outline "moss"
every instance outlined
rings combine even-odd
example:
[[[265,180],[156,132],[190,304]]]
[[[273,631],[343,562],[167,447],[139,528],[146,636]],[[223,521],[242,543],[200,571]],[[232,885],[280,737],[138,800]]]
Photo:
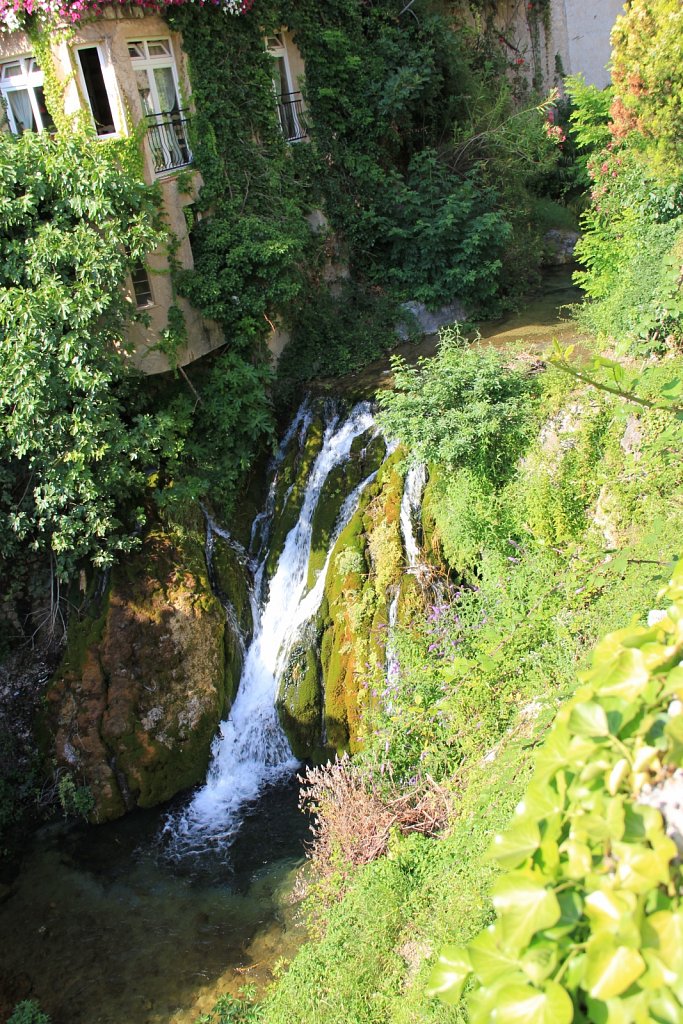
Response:
[[[151,806],[202,780],[208,763],[212,738],[226,706],[226,675],[224,651],[225,612],[209,586],[201,534],[186,523],[169,534],[157,527],[149,533],[141,549],[113,572],[108,601],[97,619],[74,625],[68,651],[48,692],[48,718],[56,760],[75,774],[78,782],[89,786],[95,801],[94,820],[102,821],[117,817],[136,806]]]
[[[237,693],[243,665],[243,654],[253,635],[253,623],[248,576],[249,570],[242,562],[237,553],[223,538],[216,536],[214,542],[214,549],[212,563],[215,585],[223,601],[228,603],[234,614],[234,621],[231,621],[232,616],[228,614],[224,634],[225,670],[225,714],[230,709]]]
[[[82,618],[78,619],[72,616],[69,621],[67,644],[57,674],[68,673],[76,674],[81,672],[85,663],[88,650],[99,643],[102,637],[107,619],[111,586],[111,581],[102,599],[90,603],[86,612]]]
[[[315,647],[315,637],[303,638],[293,652],[282,680],[277,702],[279,716],[295,756],[301,759],[320,759],[323,753],[322,726],[322,705],[319,663]]]
[[[296,436],[278,472],[273,518],[273,524],[266,566],[267,573],[270,577],[275,571],[288,534],[298,521],[305,495],[306,487],[314,462],[322,448],[324,436],[324,425],[321,416],[316,416],[311,423],[303,445],[299,448]]]
[[[362,481],[379,468],[386,452],[386,444],[381,435],[373,438],[370,430],[355,439],[352,445],[349,459],[331,471],[324,485],[314,513],[312,525],[311,553],[309,561],[307,585],[309,589],[314,586],[317,575],[322,569],[326,559],[333,528],[337,520],[343,502]]]

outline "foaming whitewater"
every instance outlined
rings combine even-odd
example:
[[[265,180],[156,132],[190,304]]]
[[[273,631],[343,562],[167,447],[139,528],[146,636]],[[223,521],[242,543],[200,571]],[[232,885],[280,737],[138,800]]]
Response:
[[[335,416],[326,427],[322,448],[310,473],[299,519],[288,535],[263,608],[255,619],[253,640],[246,653],[238,693],[227,721],[223,723],[212,749],[212,759],[207,780],[184,811],[168,820],[165,831],[171,856],[181,857],[211,849],[227,849],[238,830],[245,808],[254,803],[265,786],[288,777],[298,766],[280,724],[275,705],[279,680],[300,627],[316,613],[322,597],[325,575],[334,542],[352,515],[361,492],[371,478],[361,483],[343,504],[330,545],[326,563],[313,588],[306,594],[313,516],[322,488],[331,470],[348,459],[354,439],[374,425],[369,403],[358,404],[343,423]],[[259,594],[265,568],[265,556],[256,571],[255,592]],[[290,440],[306,421],[305,413],[288,432]]]

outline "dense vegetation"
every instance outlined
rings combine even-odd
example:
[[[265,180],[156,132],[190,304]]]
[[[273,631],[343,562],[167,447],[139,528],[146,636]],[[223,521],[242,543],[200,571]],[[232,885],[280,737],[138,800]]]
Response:
[[[379,395],[380,420],[413,460],[430,464],[421,520],[427,565],[418,599],[393,633],[399,675],[362,680],[367,694],[359,754],[334,770],[351,781],[336,789],[317,776],[318,813],[328,822],[325,856],[308,904],[313,937],[262,1002],[224,997],[202,1023],[402,1024],[490,1019],[493,1004],[501,1022],[655,1020],[667,1024],[680,1020],[681,920],[675,852],[658,811],[634,803],[645,785],[664,783],[683,760],[680,720],[680,569],[675,567],[683,523],[678,460],[681,442],[683,187],[679,117],[682,18],[675,0],[634,0],[616,30],[614,90],[604,95],[576,80],[570,84],[576,184],[586,172],[593,183],[579,250],[588,302],[581,316],[597,336],[591,372],[562,353],[554,369],[514,346],[500,353],[446,331],[437,357],[413,366],[394,361],[394,389]],[[519,112],[491,39],[449,29],[443,15],[425,2],[398,16],[388,2],[263,5],[259,24],[240,18],[229,35],[214,32],[211,11],[180,9],[172,15],[190,55],[197,109],[195,149],[205,182],[193,235],[196,270],[178,277],[178,288],[225,329],[227,350],[194,378],[200,401],[180,381],[154,396],[120,358],[127,311],[118,285],[157,240],[154,194],[136,183],[116,153],[87,137],[0,139],[4,269],[0,313],[4,317],[2,531],[4,565],[34,556],[52,559],[55,575],[68,578],[85,562],[104,566],[135,542],[153,496],[177,517],[188,498],[209,497],[226,512],[261,437],[273,430],[263,340],[276,313],[294,330],[279,384],[348,370],[381,351],[394,336],[387,324],[406,297],[435,304],[456,296],[489,310],[532,272],[534,194],[547,186],[553,160],[539,111]],[[394,828],[385,854],[361,866],[344,859],[346,821],[363,836],[368,789],[380,803],[428,784],[447,804],[451,822],[439,839]],[[277,131],[261,30],[291,24],[307,62],[312,145],[287,151]],[[301,214],[321,203],[354,276],[337,299],[322,284],[328,236],[308,234]],[[216,66],[230,66],[243,75],[244,91],[216,88]],[[339,793],[354,803],[351,814],[335,815]],[[621,363],[603,357],[605,341],[617,347]],[[76,158],[92,172],[71,182]],[[41,1019],[27,1002],[16,1021]],[[102,274],[96,294],[82,268]]]
[[[464,351],[460,337],[449,334],[436,359],[412,367],[395,363],[395,391],[379,395],[385,426],[431,468],[423,506],[425,544],[454,582],[394,634],[400,671],[367,706],[365,748],[345,770],[375,794],[433,779],[448,791],[454,806],[451,827],[439,841],[396,831],[386,856],[357,868],[342,861],[349,837],[337,834],[337,849],[311,899],[315,940],[304,948],[265,1002],[227,1005],[221,1020],[360,1022],[487,1020],[526,1021],[680,1020],[680,910],[674,845],[664,834],[660,811],[633,802],[646,784],[662,788],[682,761],[679,736],[680,582],[665,590],[680,544],[680,387],[679,160],[671,107],[680,91],[670,60],[681,39],[678,4],[632,3],[616,34],[615,92],[604,94],[573,81],[573,145],[594,183],[580,251],[587,267],[581,279],[591,300],[582,315],[600,336],[593,366],[558,352],[558,369],[540,369],[521,349],[496,354],[481,347]],[[331,828],[351,818],[356,833],[366,834],[362,800],[344,817],[334,809],[338,781],[325,792],[318,779],[319,810]],[[585,685],[559,715],[536,763],[535,752],[576,683],[577,668]],[[450,1003],[426,997],[432,957],[448,941],[430,988]],[[605,337],[627,354],[617,364],[601,353]],[[666,358],[637,362],[632,356],[655,349]],[[607,639],[591,654],[600,637],[636,621]],[[497,910],[499,921],[476,937]]]
[[[634,2],[620,20],[614,34],[615,49],[612,90],[602,95],[578,81],[569,86],[577,107],[573,120],[578,145],[589,155],[588,166],[592,184],[591,203],[583,217],[583,236],[576,252],[587,269],[578,277],[590,300],[583,313],[586,324],[604,338],[616,341],[621,350],[664,352],[680,345],[683,329],[680,283],[683,258],[683,179],[679,120],[682,87],[679,60],[683,23],[680,4],[658,0],[654,3]]]

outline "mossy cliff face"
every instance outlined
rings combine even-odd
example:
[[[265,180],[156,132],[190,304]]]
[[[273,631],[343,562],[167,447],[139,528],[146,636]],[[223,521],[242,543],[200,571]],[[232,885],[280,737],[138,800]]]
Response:
[[[301,445],[298,436],[294,437],[278,470],[268,555],[266,563],[266,570],[269,577],[274,574],[288,534],[298,521],[305,495],[306,487],[314,462],[323,447],[324,433],[323,405],[321,401],[314,410],[310,426]]]
[[[226,614],[209,587],[199,529],[180,538],[152,531],[139,553],[114,572],[109,591],[97,616],[72,627],[67,651],[48,693],[47,719],[54,741],[54,751],[58,764],[71,771],[79,783],[89,786],[94,799],[93,820],[106,822],[137,806],[149,807],[202,780],[208,764],[211,740],[227,705],[224,635],[226,630]]]
[[[404,566],[399,520],[403,483],[402,453],[396,452],[380,467],[375,481],[364,490],[358,509],[334,545],[326,579],[323,602],[315,621],[309,624],[293,652],[282,682],[278,703],[281,720],[297,756],[319,759],[335,751],[358,749],[362,742],[362,713],[372,681],[384,677],[389,596],[399,584]],[[343,499],[382,462],[386,449],[382,439],[367,436],[359,439],[349,463],[329,477],[314,517],[312,551],[309,566],[309,586],[324,563],[332,528]]]
[[[333,552],[325,588],[325,617],[321,647],[321,661],[324,692],[324,721],[328,745],[338,751],[348,749],[355,752],[362,743],[362,715],[373,683],[384,678],[390,593],[400,582],[404,565],[399,519],[404,477],[401,451],[397,451],[382,466],[374,483],[366,490],[358,510],[338,540]]]
[[[227,613],[227,620],[224,635],[226,698],[230,706],[235,699],[243,665],[244,655],[253,635],[253,619],[249,588],[249,569],[235,549],[222,537],[215,535],[212,562],[214,588],[217,592]]]

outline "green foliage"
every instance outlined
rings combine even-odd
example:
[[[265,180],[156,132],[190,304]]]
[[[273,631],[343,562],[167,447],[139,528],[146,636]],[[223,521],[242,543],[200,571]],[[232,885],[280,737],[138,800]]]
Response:
[[[662,173],[679,175],[683,148],[683,132],[681,128],[681,113],[683,109],[683,12],[677,0],[635,0],[616,22],[613,38],[614,53],[612,71],[616,101],[613,113],[617,131],[621,136],[632,131],[642,134],[649,152],[654,155]]]
[[[7,1024],[50,1024],[50,1019],[48,1015],[41,1011],[38,1003],[33,1000],[25,1000],[17,1004]]]
[[[260,1005],[254,1002],[255,990],[253,986],[245,986],[238,997],[226,994],[220,997],[212,1009],[208,1014],[203,1014],[196,1020],[195,1024],[256,1024],[263,1019]]]
[[[320,4],[283,3],[283,20],[292,28],[306,64],[306,98],[310,108],[311,162],[323,209],[347,248],[353,277],[392,290],[401,298],[419,298],[432,305],[457,298],[480,307],[489,306],[503,284],[503,267],[513,250],[521,255],[520,234],[530,241],[523,224],[524,188],[538,173],[540,160],[553,159],[553,148],[543,136],[541,113],[532,110],[523,121],[515,122],[516,105],[504,78],[505,61],[484,31],[477,33],[422,2],[398,14],[389,0],[365,6],[350,0],[328,0],[321,25]],[[521,260],[517,259],[517,288],[524,284]],[[504,287],[513,288],[511,274]],[[508,170],[515,170],[514,186]]]
[[[0,246],[3,254],[0,281],[0,324],[2,328],[0,384],[2,471],[0,546],[3,558],[14,558],[20,548],[51,553],[57,574],[65,579],[83,556],[102,566],[111,564],[116,552],[128,549],[143,515],[134,500],[144,484],[144,468],[161,444],[158,425],[143,413],[134,391],[135,376],[126,363],[123,337],[130,309],[121,290],[126,271],[161,240],[155,193],[122,167],[115,150],[101,144],[94,136],[76,132],[55,137],[26,133],[18,139],[4,132],[0,138]]]
[[[683,182],[680,171],[680,133],[672,114],[681,101],[680,60],[680,6],[670,0],[638,0],[617,22],[614,34],[613,90],[601,94],[575,77],[568,82],[573,104],[572,131],[580,152],[588,157],[587,167],[592,181],[591,202],[582,219],[583,236],[576,249],[577,258],[587,268],[575,277],[591,299],[582,316],[590,330],[627,343],[661,347],[679,344],[683,331],[683,305],[680,270],[683,247]],[[605,116],[610,99],[610,119],[606,125]]]
[[[187,368],[184,375],[192,384],[191,392],[179,380],[171,393],[166,388],[156,400],[157,416],[173,432],[174,446],[168,446],[158,479],[157,500],[160,507],[175,516],[181,515],[187,500],[209,500],[221,508],[221,515],[228,515],[234,507],[239,485],[256,455],[273,432],[273,419],[270,395],[271,371],[264,361],[251,362],[227,347],[202,364]]]
[[[497,836],[490,855],[508,872],[495,883],[491,897],[498,916],[494,925],[466,946],[445,949],[434,972],[431,991],[456,1004],[468,979],[473,975],[478,985],[469,995],[470,1021],[487,1021],[494,1005],[497,1020],[572,1021],[577,1013],[593,1023],[637,1017],[675,1022],[681,1017],[683,957],[679,932],[683,918],[676,844],[665,833],[665,821],[650,799],[637,802],[645,784],[660,790],[665,816],[678,797],[664,795],[672,772],[682,764],[680,700],[683,695],[681,621],[683,617],[683,563],[679,563],[670,587],[661,595],[673,602],[657,623],[649,627],[633,626],[607,636],[595,652],[592,669],[582,675],[583,686],[560,714],[536,761],[536,772],[509,830]]]
[[[614,91],[609,87],[600,91],[595,85],[587,85],[582,75],[576,75],[565,78],[565,88],[572,102],[572,106],[569,120],[578,151],[586,156],[601,150],[607,146],[611,138],[609,123],[609,113]]]
[[[278,362],[278,375],[280,388],[286,395],[295,383],[347,374],[372,361],[397,343],[395,327],[401,317],[399,304],[390,297],[369,292],[353,282],[342,282],[338,296],[332,294],[328,286],[323,286],[307,294],[304,301],[297,305],[293,318],[292,338]]]
[[[223,14],[214,8],[187,7],[169,11],[171,25],[183,33],[183,47],[189,58],[195,111],[191,123],[192,154],[205,182],[195,207],[203,214],[191,233],[195,269],[177,274],[178,289],[205,315],[221,323],[229,343],[244,353],[267,335],[269,324],[300,293],[304,280],[300,267],[313,241],[303,216],[305,190],[296,179],[296,165],[278,127],[270,61],[263,44],[263,32],[281,28],[266,6],[258,14],[267,24],[250,17],[232,20],[227,28]],[[230,69],[230,74],[219,74],[216,69]]]
[[[65,773],[59,778],[57,786],[57,796],[64,815],[82,818],[88,820],[95,807],[95,800],[92,792],[88,786],[78,785],[71,774]]]
[[[501,481],[509,473],[528,440],[533,422],[531,399],[537,389],[533,376],[523,370],[511,367],[497,351],[485,348],[464,349],[456,340],[447,341],[444,335],[436,360],[421,359],[415,367],[396,357],[392,362],[395,380],[394,391],[379,392],[380,422],[386,434],[406,445],[414,458],[450,468],[467,468],[480,477],[493,483]]]

